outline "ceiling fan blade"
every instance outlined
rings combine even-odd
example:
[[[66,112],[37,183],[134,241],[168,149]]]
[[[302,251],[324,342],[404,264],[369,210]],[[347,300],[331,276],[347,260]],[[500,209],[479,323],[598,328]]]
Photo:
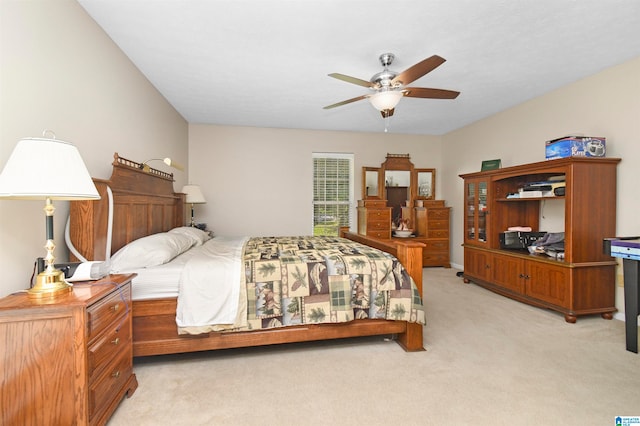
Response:
[[[426,88],[419,88],[409,87],[404,89],[404,95],[408,97],[421,98],[446,99],[455,99],[461,92],[456,91],[440,89]]]
[[[354,102],[364,99],[368,97],[368,95],[362,95],[357,97],[346,100],[330,105],[323,107],[323,109],[331,109],[337,107]]]
[[[332,74],[327,74],[331,77],[350,83],[369,88],[374,88],[375,86],[373,83],[360,79],[342,74],[338,73],[330,73]]]
[[[419,78],[432,71],[446,61],[445,59],[437,55],[434,55],[410,67],[396,76],[391,83],[394,85],[400,83],[406,86]]]

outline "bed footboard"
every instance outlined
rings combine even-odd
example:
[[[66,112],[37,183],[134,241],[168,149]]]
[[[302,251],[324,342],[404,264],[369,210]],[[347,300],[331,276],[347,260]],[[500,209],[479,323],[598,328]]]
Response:
[[[387,252],[395,256],[402,264],[409,274],[413,279],[420,294],[424,298],[423,294],[422,281],[423,268],[422,261],[422,251],[425,244],[415,241],[384,240],[368,237],[355,233],[348,232],[348,228],[340,228],[340,236]],[[398,335],[397,342],[407,351],[423,351],[423,325],[416,323],[406,323],[406,331]]]
[[[179,335],[175,320],[176,298],[139,301],[133,301],[133,357],[167,354],[258,346],[365,336],[384,335],[399,335],[398,343],[407,350],[423,350],[421,343],[422,333],[420,324],[420,342],[414,335],[415,331],[409,328],[414,324],[401,321],[373,320],[360,320],[347,323],[329,324],[313,324],[253,331],[235,332],[214,332],[196,335]]]

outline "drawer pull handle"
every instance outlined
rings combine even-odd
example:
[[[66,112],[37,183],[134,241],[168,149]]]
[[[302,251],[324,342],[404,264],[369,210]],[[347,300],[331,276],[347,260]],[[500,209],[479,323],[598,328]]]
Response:
[[[116,337],[115,339],[110,342],[114,345],[118,345],[120,340],[119,337]]]
[[[118,312],[119,308],[120,310],[120,305],[118,304],[116,304],[112,306],[111,309],[114,312]]]
[[[111,376],[114,378],[118,378],[120,375],[120,371],[116,371],[114,372],[113,372]]]

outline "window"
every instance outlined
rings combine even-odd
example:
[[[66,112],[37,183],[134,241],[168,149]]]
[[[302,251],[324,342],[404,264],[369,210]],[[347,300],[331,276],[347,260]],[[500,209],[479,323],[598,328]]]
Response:
[[[353,169],[353,154],[333,153],[313,153],[313,235],[338,235],[340,226],[349,226],[354,196],[353,185],[354,176]]]

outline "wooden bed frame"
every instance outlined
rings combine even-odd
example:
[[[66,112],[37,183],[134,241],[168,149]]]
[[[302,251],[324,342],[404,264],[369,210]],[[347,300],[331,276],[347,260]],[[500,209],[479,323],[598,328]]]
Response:
[[[113,212],[112,253],[137,238],[185,225],[185,215],[184,194],[173,192],[173,175],[155,169],[143,170],[142,164],[125,159],[114,153],[112,177],[108,180],[93,179],[102,199],[94,201],[72,201],[70,208],[70,237],[76,249],[88,260],[105,260],[105,252],[108,216],[108,203],[107,186],[111,189],[113,196]],[[219,333],[213,332],[200,335],[178,335],[175,321],[177,298],[133,301],[133,356],[143,356],[310,341],[376,335],[395,335],[398,343],[407,351],[423,351],[423,328],[421,324],[387,320],[359,320],[337,324],[309,324],[264,330]],[[341,228],[341,236],[388,252],[397,257],[411,276],[422,295],[422,243],[404,240],[384,240],[371,238],[348,232],[348,228]]]

